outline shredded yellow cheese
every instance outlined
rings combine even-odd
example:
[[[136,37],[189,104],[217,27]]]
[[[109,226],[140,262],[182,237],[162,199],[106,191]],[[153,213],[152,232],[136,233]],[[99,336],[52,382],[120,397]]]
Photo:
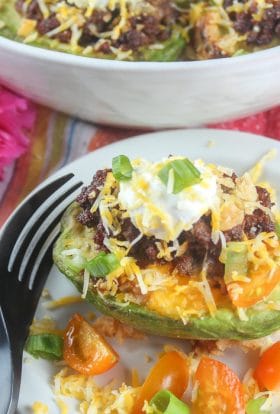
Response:
[[[48,309],[55,309],[69,305],[70,305],[83,302],[80,296],[67,296],[56,300],[50,301],[45,304],[45,307]]]
[[[63,369],[54,377],[55,387],[55,392],[58,398],[62,396],[67,397],[72,397],[80,402],[80,408],[79,412],[83,414],[99,413],[106,414],[118,413],[119,414],[129,414],[131,411],[139,388],[128,386],[124,384],[117,389],[114,389],[112,384],[102,387],[97,386],[92,378],[77,374],[69,374],[68,369]],[[66,414],[68,411],[62,411],[61,414]]]
[[[22,19],[20,26],[18,30],[18,35],[26,38],[31,34],[33,33],[35,29],[37,24],[36,20],[26,19]]]
[[[277,155],[277,151],[276,149],[272,149],[263,156],[253,167],[249,172],[250,175],[254,184],[257,184],[263,172],[263,169],[266,163],[269,161],[273,160],[276,156]]]
[[[60,414],[67,414],[69,413],[69,409],[68,406],[65,401],[64,402],[61,398],[57,398],[56,401],[57,404],[60,410]]]
[[[42,403],[37,401],[38,402],[34,402],[34,404],[32,406],[32,410],[33,414],[49,414],[49,411],[48,406]]]

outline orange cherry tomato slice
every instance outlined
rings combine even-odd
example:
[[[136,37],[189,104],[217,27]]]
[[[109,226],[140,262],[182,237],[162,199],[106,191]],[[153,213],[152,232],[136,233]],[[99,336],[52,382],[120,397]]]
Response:
[[[96,332],[94,328],[79,314],[74,314],[67,326],[64,336],[64,346],[63,355],[64,359],[69,366],[80,373],[87,376],[101,374],[112,368],[117,363],[119,358],[118,355],[102,336]]]
[[[152,369],[141,387],[140,391],[133,407],[132,414],[143,414],[142,409],[145,401],[149,401],[157,392],[163,389],[168,389],[179,398],[182,397],[188,385],[189,377],[189,364],[187,358],[177,351],[169,351],[164,354],[157,362]]]
[[[280,391],[280,340],[267,349],[261,356],[256,368],[254,372],[254,376],[261,390],[265,390],[266,389],[270,391],[275,390]]]
[[[262,267],[256,271],[250,273],[251,282],[236,282],[230,283],[227,287],[228,293],[233,304],[237,307],[242,307],[246,308],[251,306],[259,302],[268,296],[277,285],[280,281],[280,268],[272,272],[266,267]]]
[[[223,363],[207,357],[202,357],[194,377],[194,384],[198,384],[197,396],[193,404],[192,411],[193,414],[245,414],[245,407],[244,394],[241,382],[237,376],[228,366]]]

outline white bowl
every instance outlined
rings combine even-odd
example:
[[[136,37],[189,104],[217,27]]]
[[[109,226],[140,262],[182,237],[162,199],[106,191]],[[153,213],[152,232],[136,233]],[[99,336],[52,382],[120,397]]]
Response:
[[[151,62],[123,62],[82,57],[33,47],[0,37],[0,81],[14,90],[40,103],[92,122],[130,127],[131,126],[155,128],[194,126],[221,121],[246,115],[263,110],[280,103],[280,46],[243,56],[213,60],[190,62],[155,63]]]

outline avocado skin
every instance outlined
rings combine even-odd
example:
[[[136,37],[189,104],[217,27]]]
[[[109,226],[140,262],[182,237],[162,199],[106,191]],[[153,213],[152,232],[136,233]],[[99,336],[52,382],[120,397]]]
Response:
[[[125,306],[120,306],[113,297],[101,298],[94,289],[90,287],[87,293],[86,300],[97,308],[100,312],[113,317],[142,331],[150,334],[175,338],[196,339],[206,339],[211,340],[221,339],[244,340],[259,338],[270,334],[280,328],[280,312],[273,310],[263,310],[259,311],[253,308],[248,309],[246,313],[248,317],[248,321],[241,321],[235,312],[229,309],[219,309],[214,317],[208,316],[201,318],[191,317],[185,326],[181,320],[176,320],[162,316],[140,305],[132,304]],[[73,203],[67,210],[62,218],[61,227],[62,231],[54,247],[53,254],[54,262],[58,268],[76,287],[82,293],[83,283],[82,276],[65,265],[63,258],[60,253],[66,248],[65,243],[68,238],[79,237],[82,226],[77,223],[75,218],[79,210],[78,203]]]

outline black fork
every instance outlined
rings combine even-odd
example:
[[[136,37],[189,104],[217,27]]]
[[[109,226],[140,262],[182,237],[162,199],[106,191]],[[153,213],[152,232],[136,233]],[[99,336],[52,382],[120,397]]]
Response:
[[[52,246],[59,233],[59,222],[65,209],[75,198],[75,192],[83,184],[73,178],[74,174],[68,174],[57,179],[43,187],[23,203],[5,226],[0,236],[0,414],[13,414],[17,406],[21,379],[22,355],[25,341],[28,334],[29,327],[32,322],[37,305],[52,264]]]

